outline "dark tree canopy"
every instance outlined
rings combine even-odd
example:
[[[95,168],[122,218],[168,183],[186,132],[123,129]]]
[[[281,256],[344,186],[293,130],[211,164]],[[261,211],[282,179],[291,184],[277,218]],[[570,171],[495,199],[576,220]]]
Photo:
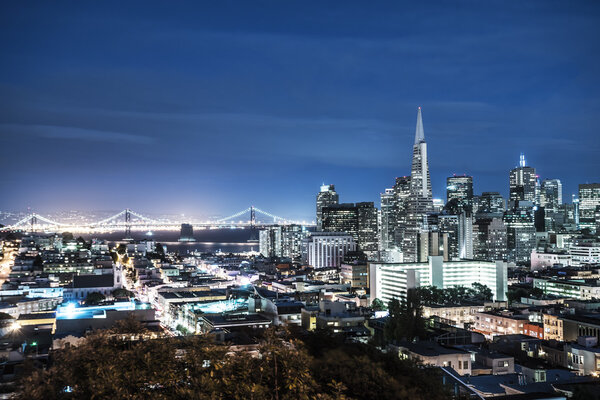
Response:
[[[36,370],[22,381],[20,399],[140,399],[275,399],[283,400],[302,399],[395,399],[436,400],[446,399],[448,394],[440,384],[441,380],[436,369],[420,368],[391,354],[383,354],[370,347],[310,335],[302,340],[292,338],[282,331],[268,330],[260,344],[257,357],[244,352],[231,353],[228,347],[213,343],[209,338],[201,336],[130,341],[131,333],[143,333],[143,328],[132,320],[111,331],[93,333],[81,346],[57,351],[52,364],[47,370]]]
[[[87,296],[85,300],[85,304],[88,305],[96,305],[105,300],[106,297],[102,294],[98,292],[92,292],[87,295]]]
[[[389,318],[384,328],[384,333],[387,340],[392,341],[412,340],[416,338],[423,338],[425,335],[425,321],[422,315],[422,308],[419,290],[414,289],[408,289],[406,298],[401,300],[393,299],[388,303]]]
[[[383,301],[378,298],[375,298],[372,303],[371,306],[374,311],[383,311],[387,310],[387,307]]]

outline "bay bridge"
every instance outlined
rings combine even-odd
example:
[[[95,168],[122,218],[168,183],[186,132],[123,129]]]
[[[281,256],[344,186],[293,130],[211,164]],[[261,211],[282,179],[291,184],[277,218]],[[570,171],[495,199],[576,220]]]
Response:
[[[314,221],[295,221],[275,215],[254,206],[250,207],[224,218],[204,221],[173,221],[165,219],[156,219],[145,216],[130,209],[125,209],[109,217],[98,221],[77,223],[65,223],[52,220],[37,213],[31,213],[12,225],[0,227],[0,231],[44,231],[80,233],[111,232],[118,230],[124,230],[128,238],[132,230],[145,231],[179,230],[182,223],[189,223],[196,229],[245,228],[259,228],[264,226],[296,224],[306,226],[315,226]]]

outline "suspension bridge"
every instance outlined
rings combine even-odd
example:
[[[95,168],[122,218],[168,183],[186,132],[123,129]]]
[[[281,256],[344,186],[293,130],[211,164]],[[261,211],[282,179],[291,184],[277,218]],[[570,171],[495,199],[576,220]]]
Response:
[[[189,223],[196,229],[241,228],[253,228],[274,225],[285,225],[296,224],[306,226],[313,226],[315,221],[295,221],[275,215],[254,206],[250,207],[224,218],[204,221],[174,221],[163,219],[156,219],[145,216],[130,209],[125,209],[109,217],[95,222],[75,223],[65,223],[52,220],[37,213],[32,213],[13,224],[8,226],[0,227],[0,231],[50,231],[65,232],[65,231],[82,233],[89,232],[110,232],[118,230],[125,230],[126,237],[130,237],[131,230],[143,231],[176,230],[180,229],[182,223]]]

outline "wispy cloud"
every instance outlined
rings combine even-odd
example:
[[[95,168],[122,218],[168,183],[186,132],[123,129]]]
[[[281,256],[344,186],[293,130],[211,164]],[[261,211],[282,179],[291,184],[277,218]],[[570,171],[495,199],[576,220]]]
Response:
[[[101,142],[118,143],[149,144],[155,141],[153,137],[141,135],[118,132],[104,131],[92,129],[65,126],[45,125],[7,124],[0,124],[0,130],[6,134],[12,134],[27,135],[51,139]]]

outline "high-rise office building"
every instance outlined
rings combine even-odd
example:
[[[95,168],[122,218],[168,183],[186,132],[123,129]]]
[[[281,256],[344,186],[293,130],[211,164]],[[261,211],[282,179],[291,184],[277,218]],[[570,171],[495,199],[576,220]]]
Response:
[[[320,191],[317,195],[316,200],[316,215],[317,231],[322,231],[322,208],[332,205],[335,205],[339,203],[339,196],[335,190],[334,185],[327,185],[323,184],[320,188]]]
[[[473,196],[473,177],[465,175],[458,176],[447,177],[447,185],[446,187],[447,191],[446,202],[455,201],[457,206],[462,209],[466,209],[470,210],[472,206]]]
[[[510,194],[509,199],[512,201],[528,201],[534,204],[539,204],[539,194],[538,179],[535,168],[526,165],[525,156],[521,153],[519,166],[511,170],[509,176],[509,184]]]
[[[354,238],[359,250],[365,252],[370,259],[376,255],[378,248],[377,210],[372,202],[364,202],[362,203],[345,203],[327,206],[322,208],[322,230],[325,232],[344,232],[350,234]]]
[[[306,251],[305,258],[306,262],[314,268],[339,267],[344,259],[345,255],[350,252],[356,251],[356,244],[353,237],[347,233],[337,232],[315,232],[305,239],[303,247]]]
[[[589,184],[579,184],[579,224],[581,228],[585,228],[596,229],[596,223],[595,216],[597,208],[600,207],[600,183],[593,183]]]
[[[486,216],[494,215],[500,217],[501,217],[506,209],[505,199],[497,192],[484,192],[479,196],[474,199],[474,213],[478,215],[479,214],[483,214]]]
[[[474,259],[490,261],[503,260],[507,259],[507,228],[501,218],[495,217],[489,218],[477,218],[473,226],[473,233]]]
[[[344,203],[340,204],[334,204],[322,208],[322,231],[327,232],[344,232],[350,234],[354,238],[355,242],[358,242],[358,211],[354,203]]]
[[[437,215],[437,227],[440,239],[440,246],[443,254],[429,254],[432,255],[443,255],[445,261],[450,261],[459,259],[459,219],[457,215],[443,214]],[[426,261],[423,258],[419,261]]]
[[[292,225],[275,225],[266,227],[259,232],[259,250],[262,255],[266,257],[280,257],[294,259],[299,259],[302,254],[302,242],[310,233],[301,225],[290,224]]]
[[[542,181],[541,187],[540,200],[540,205],[545,208],[546,211],[550,211],[555,213],[558,212],[560,206],[563,202],[562,195],[562,182],[558,179],[546,179]]]
[[[471,213],[463,211],[458,217],[458,241],[459,259],[473,259],[473,218]]]
[[[359,203],[356,203],[358,224],[358,249],[363,252],[371,259],[376,255],[378,248],[378,239],[377,241],[378,234],[377,213],[378,211],[373,202],[363,202]]]
[[[410,195],[411,180],[411,176],[404,176],[402,177],[397,177],[393,189],[395,197],[395,218],[394,243],[397,248],[402,248],[404,237],[406,231],[408,214],[408,199]]]
[[[418,238],[422,230],[424,218],[432,212],[433,208],[430,175],[428,166],[427,151],[427,144],[424,137],[424,133],[421,108],[419,106],[418,111],[412,162],[410,188],[410,193],[407,199],[407,215],[406,230],[404,234],[402,249],[405,262],[418,262],[419,247]]]
[[[379,246],[379,250],[387,250],[393,248],[395,243],[394,238],[396,226],[396,198],[393,187],[389,189],[385,189],[385,192],[380,195],[381,202],[380,209],[380,219]]]
[[[503,221],[507,228],[507,237],[508,259],[518,263],[529,263],[532,251],[536,247],[536,229],[534,224],[533,203],[526,201],[517,201],[513,207],[504,213]]]
[[[282,226],[270,226],[259,231],[259,250],[261,254],[265,257],[282,257]]]

